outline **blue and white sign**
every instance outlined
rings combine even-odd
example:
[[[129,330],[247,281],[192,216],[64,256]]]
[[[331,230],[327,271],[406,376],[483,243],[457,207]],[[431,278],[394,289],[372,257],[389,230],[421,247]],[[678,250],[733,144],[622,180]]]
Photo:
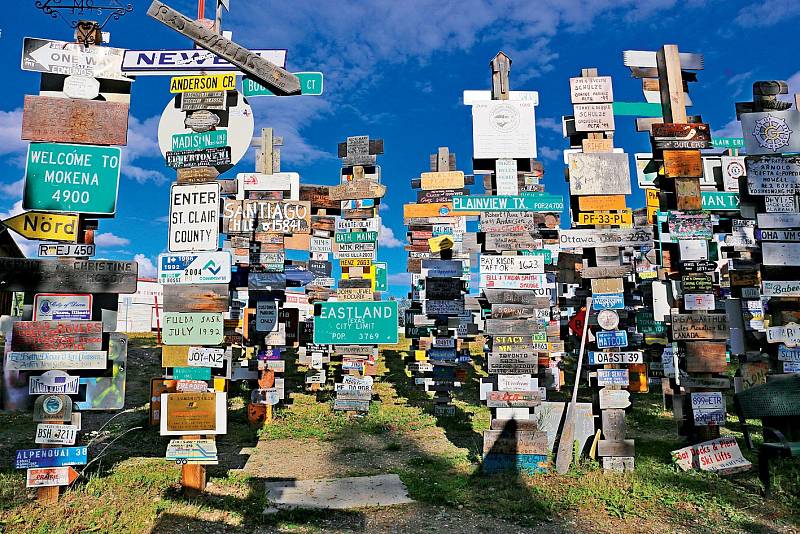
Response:
[[[70,447],[22,450],[17,451],[16,456],[16,469],[24,469],[54,467],[77,465],[82,465],[87,464],[88,448],[84,446],[79,447]]]
[[[627,331],[622,331],[616,330],[614,331],[599,331],[595,334],[598,348],[604,349],[607,348],[611,348],[624,347],[628,345]]]
[[[608,386],[629,386],[629,378],[628,369],[599,369],[597,372],[597,382],[599,387]]]
[[[218,251],[214,252],[205,252],[178,254],[160,254],[158,260],[158,283],[165,284],[229,283],[231,279],[231,254],[227,251]]]
[[[374,199],[351,199],[341,201],[341,209],[349,209],[370,208],[374,207],[375,203]]]
[[[461,261],[451,260],[429,259],[423,259],[421,262],[421,268],[424,274],[428,277],[460,277],[463,273],[463,265]]]
[[[592,308],[596,311],[608,309],[624,309],[624,293],[612,293],[610,294],[594,294],[592,297]]]
[[[91,320],[92,306],[92,294],[61,294],[39,293],[34,296],[33,321],[58,321],[62,320],[75,321],[86,321]]]
[[[179,49],[177,50],[125,50],[121,68],[125,75],[145,76],[150,75],[198,75],[210,72],[234,72],[238,75],[242,75],[238,68],[222,58],[211,52],[199,49]],[[250,51],[284,69],[286,58],[286,49],[251,49]]]

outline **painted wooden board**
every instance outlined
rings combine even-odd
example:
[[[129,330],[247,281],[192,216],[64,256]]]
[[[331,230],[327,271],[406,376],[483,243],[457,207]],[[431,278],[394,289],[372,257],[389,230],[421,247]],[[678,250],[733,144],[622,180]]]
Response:
[[[537,431],[520,430],[513,433],[502,430],[487,430],[483,432],[483,454],[535,454],[546,455],[550,452],[547,445],[547,436],[545,432]]]
[[[599,457],[610,456],[633,457],[635,452],[634,440],[630,439],[618,440],[614,441],[605,439],[602,439],[598,442],[597,453]]]
[[[578,206],[581,211],[616,210],[621,210],[626,209],[626,201],[624,195],[601,194],[594,196],[578,196]]]
[[[726,352],[726,344],[723,342],[716,343],[712,342],[695,342],[686,344],[686,355],[687,371],[690,373],[722,373],[727,369]]]
[[[25,95],[24,102],[21,139],[29,141],[90,144],[95,145],[127,145],[127,137],[129,105],[125,103],[29,95]]]
[[[574,77],[570,78],[570,88],[571,102],[574,104],[589,103],[609,103],[613,102],[612,78],[609,76],[595,76],[593,77]]]
[[[463,188],[465,184],[464,181],[464,173],[461,171],[443,171],[439,172],[431,172],[421,173],[420,179],[421,179],[420,185],[421,189],[425,190],[448,189]]]
[[[366,179],[355,179],[329,188],[329,195],[330,199],[340,201],[358,199],[372,199],[384,197],[387,187],[374,181]]]
[[[526,304],[542,308],[550,306],[549,291],[525,290],[513,290],[484,288],[482,292],[490,304],[497,304],[501,303],[514,304]]]
[[[544,273],[544,260],[543,256],[522,256],[500,255],[480,255],[479,271],[483,273],[502,274],[507,273],[530,274]]]
[[[619,278],[626,276],[632,272],[632,265],[622,265],[620,266],[586,267],[582,268],[579,273],[581,278],[586,279],[591,279],[594,283],[594,279]],[[599,293],[616,293],[620,291],[603,291],[599,290],[592,290]]]
[[[625,195],[631,193],[629,164],[627,154],[621,153],[574,153],[569,156],[569,173],[570,193],[574,195]]]
[[[615,441],[623,440],[625,438],[626,428],[625,413],[623,409],[609,409],[603,411],[601,414],[601,419],[603,436],[604,440]]]
[[[712,148],[710,129],[708,124],[700,123],[689,124],[687,123],[664,123],[660,124],[654,124],[651,129],[651,136],[654,149],[686,150]]]
[[[536,374],[538,371],[538,356],[534,353],[527,352],[517,353],[499,353],[493,352],[488,354],[487,360],[488,362],[488,370],[490,373],[507,374]]]
[[[18,351],[98,351],[102,349],[102,339],[103,325],[101,321],[14,321],[12,328],[11,350]]]
[[[699,211],[703,205],[703,199],[699,179],[691,177],[684,177],[680,176],[674,178],[674,182],[676,195],[676,205],[679,211]]]
[[[590,132],[611,131],[615,130],[613,106],[611,103],[598,103],[594,104],[573,104],[575,128],[577,132]]]
[[[667,150],[663,152],[664,168],[664,172],[666,176],[670,178],[681,177],[695,177],[699,178],[703,176],[703,166],[701,154],[698,150]]]
[[[562,247],[569,248],[594,248],[612,245],[620,247],[631,246],[652,246],[653,234],[652,228],[646,227],[636,227],[632,229],[564,230],[561,231],[559,236]]]
[[[485,235],[484,248],[489,251],[505,251],[528,250],[537,248],[537,239],[533,237],[529,231],[512,231],[514,232],[494,233],[489,233]]]
[[[601,410],[616,409],[623,409],[627,408],[631,405],[630,394],[627,390],[603,388],[598,391],[599,397],[599,406]]]
[[[712,314],[704,312],[696,312],[694,313],[671,313],[671,319],[672,323],[673,339],[690,341],[697,340],[728,339],[728,326],[726,314]]]
[[[127,294],[136,293],[138,268],[137,262],[97,260],[85,260],[64,258],[57,260],[42,260],[18,258],[0,258],[0,278],[3,282],[2,289],[6,291],[19,291],[73,293],[122,293]]]

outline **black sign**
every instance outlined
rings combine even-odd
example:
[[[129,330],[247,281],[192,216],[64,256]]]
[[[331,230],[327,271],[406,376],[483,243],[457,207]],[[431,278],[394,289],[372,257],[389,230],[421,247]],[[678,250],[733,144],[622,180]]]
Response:
[[[195,167],[213,167],[232,164],[231,155],[231,147],[222,147],[183,151],[168,151],[166,154],[166,162],[167,166],[177,169]]]
[[[680,270],[685,273],[694,273],[707,272],[716,270],[717,264],[714,262],[706,260],[692,260],[688,261],[680,261]]]
[[[439,190],[417,191],[417,202],[422,204],[429,203],[438,203],[451,202],[454,196],[469,195],[469,190],[461,188],[463,189],[445,189]]]
[[[14,258],[0,258],[0,291],[56,292],[61,293],[117,293],[128,294],[136,292],[137,284],[138,266],[137,262],[73,259],[45,260]]]
[[[339,288],[371,288],[372,284],[371,280],[367,279],[344,279],[339,281]]]
[[[425,295],[427,299],[446,300],[458,299],[461,294],[463,284],[459,278],[427,278],[425,284]]]
[[[308,265],[308,270],[313,273],[316,277],[321,278],[330,277],[332,272],[332,264],[330,261],[314,260],[309,260]]]
[[[704,273],[688,273],[682,277],[682,288],[684,293],[709,293],[713,292],[713,279],[712,275]]]
[[[248,275],[248,290],[286,290],[286,275],[283,273],[260,273],[250,272]]]

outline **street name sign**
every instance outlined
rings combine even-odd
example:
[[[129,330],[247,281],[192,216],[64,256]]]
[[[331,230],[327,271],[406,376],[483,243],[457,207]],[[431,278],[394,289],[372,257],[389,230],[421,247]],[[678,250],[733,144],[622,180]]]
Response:
[[[69,242],[76,243],[78,236],[78,215],[59,214],[44,212],[28,211],[2,221],[4,225],[28,239]]]
[[[212,52],[200,49],[176,49],[172,50],[125,50],[120,67],[126,74],[134,76],[196,75],[212,72],[234,71],[236,67],[226,60]],[[255,49],[249,51],[280,67],[285,67],[287,51],[283,49]]]

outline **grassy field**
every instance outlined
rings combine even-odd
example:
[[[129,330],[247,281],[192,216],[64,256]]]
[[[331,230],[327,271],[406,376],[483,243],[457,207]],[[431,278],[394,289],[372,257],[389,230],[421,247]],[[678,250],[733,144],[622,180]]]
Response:
[[[162,460],[167,440],[152,429],[130,430],[146,425],[150,378],[160,375],[159,352],[148,338],[132,339],[128,367],[127,412],[113,420],[100,434],[82,433],[83,438],[97,440],[90,450],[90,459],[102,455],[54,506],[39,506],[24,487],[24,473],[13,470],[14,450],[32,447],[34,427],[29,414],[0,413],[0,531],[7,532],[361,532],[366,531],[497,532],[797,532],[800,519],[800,462],[775,464],[775,498],[765,502],[754,471],[727,478],[699,472],[682,473],[669,463],[669,451],[682,446],[675,433],[671,415],[660,408],[660,394],[637,395],[628,418],[629,432],[636,440],[636,472],[625,474],[604,473],[595,462],[584,460],[565,476],[481,475],[479,471],[480,432],[489,425],[489,411],[477,401],[477,368],[456,398],[456,417],[433,418],[431,403],[406,373],[402,353],[386,352],[374,390],[376,401],[366,416],[354,418],[332,413],[330,393],[303,394],[297,376],[287,385],[293,403],[277,411],[275,421],[260,429],[247,425],[243,392],[232,392],[229,401],[229,433],[218,440],[221,465],[209,467],[209,490],[200,497],[184,496],[179,487],[179,468]],[[419,505],[393,509],[335,513],[283,512],[265,517],[265,479],[366,475],[379,473],[398,473]],[[111,414],[84,415],[84,430],[98,429]],[[741,438],[738,427],[731,418],[725,432]],[[122,434],[104,453],[103,447]]]

